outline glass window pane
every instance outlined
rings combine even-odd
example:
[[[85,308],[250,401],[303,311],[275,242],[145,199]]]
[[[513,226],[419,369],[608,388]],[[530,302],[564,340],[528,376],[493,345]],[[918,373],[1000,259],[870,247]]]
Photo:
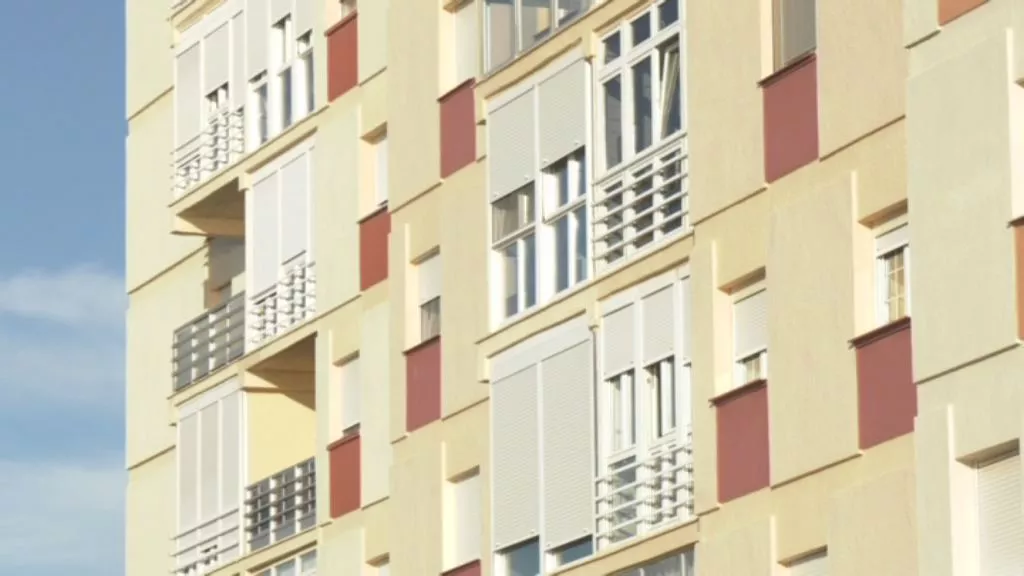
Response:
[[[556,273],[556,291],[560,291],[566,289],[570,284],[570,273],[569,269],[570,255],[570,232],[569,228],[570,220],[570,215],[565,215],[555,222]]]
[[[664,29],[679,20],[679,7],[678,0],[667,0],[658,7],[658,13],[659,29]]]
[[[651,62],[649,58],[645,58],[632,67],[633,81],[634,117],[634,152],[641,152],[650,146],[652,142],[652,93]]]
[[[518,306],[519,294],[518,289],[519,275],[518,254],[517,243],[513,243],[504,249],[503,253],[505,316],[508,317],[517,313],[519,309]]]
[[[620,77],[615,77],[604,84],[604,121],[605,143],[605,162],[607,169],[616,166],[622,161],[622,120],[621,81]]]
[[[584,205],[576,209],[575,214],[576,231],[575,244],[575,282],[581,282],[587,279],[588,275],[588,254],[587,229],[588,224],[587,219],[587,207]]]
[[[290,560],[275,567],[275,576],[296,576],[295,564],[295,560]]]
[[[315,108],[315,70],[313,64],[313,54],[309,53],[304,57],[303,61],[305,72],[306,109],[306,113],[312,113]]]
[[[520,230],[534,220],[534,204],[533,185],[532,183],[492,203],[492,241],[496,242]]]
[[[317,564],[317,554],[315,550],[303,555],[300,560],[303,574],[312,573],[315,571]]]
[[[536,268],[535,239],[533,234],[523,237],[524,263],[524,308],[528,308],[534,305],[536,301]]]
[[[544,38],[549,34],[551,27],[551,0],[521,0],[522,4],[521,20],[522,24],[520,50],[525,51]]]
[[[616,32],[605,39],[603,43],[604,49],[604,63],[610,62],[619,57],[621,52],[620,37],[620,33]]]
[[[632,46],[636,46],[651,37],[651,20],[649,12],[644,14],[631,22],[631,34]]]
[[[534,538],[524,543],[506,550],[503,554],[505,559],[507,576],[540,576],[540,552],[538,539]]]
[[[487,0],[486,6],[487,64],[489,70],[498,67],[511,59],[515,51],[515,21],[513,0]]]
[[[592,537],[588,536],[584,538],[564,546],[556,551],[558,565],[568,564],[587,557],[593,554],[593,542]]]
[[[816,46],[816,27],[815,0],[776,0],[776,26],[777,36],[776,40],[777,62],[777,67],[784,66],[799,56],[813,50]]]
[[[662,45],[659,50],[660,60],[661,98],[661,128],[660,133],[663,138],[675,133],[681,129],[682,117],[680,60],[678,40],[674,39]]]
[[[558,25],[561,25],[576,17],[586,11],[589,4],[589,0],[557,0],[558,12]]]

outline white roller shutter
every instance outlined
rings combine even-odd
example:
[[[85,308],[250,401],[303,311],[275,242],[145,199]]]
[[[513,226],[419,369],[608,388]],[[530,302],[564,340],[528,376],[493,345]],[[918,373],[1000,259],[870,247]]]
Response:
[[[247,75],[250,79],[258,74],[267,70],[269,57],[268,40],[270,29],[270,24],[268,12],[269,0],[247,0],[245,12],[246,21],[247,57],[246,65]]]
[[[239,13],[232,19],[231,26],[232,41],[231,60],[231,77],[230,94],[232,105],[236,109],[245,105],[247,91],[247,82],[245,61],[246,49],[245,17],[243,13]]]
[[[681,355],[684,362],[691,360],[693,352],[692,347],[693,334],[692,333],[692,289],[691,280],[688,276],[680,281],[681,304],[680,311],[681,316],[682,342]]]
[[[204,38],[203,49],[204,71],[204,94],[208,94],[229,81],[230,59],[230,44],[229,23],[225,22]]]
[[[789,576],[828,576],[828,571],[827,556],[823,551],[809,556],[798,561],[790,565],[788,570]]]
[[[293,0],[270,0],[270,23],[277,23],[286,16],[292,14],[293,8]]]
[[[232,392],[221,401],[222,438],[221,457],[221,492],[222,496],[221,505],[224,510],[233,510],[241,505],[241,403],[241,392]]]
[[[492,387],[493,496],[494,548],[499,549],[537,535],[539,531],[539,496],[538,395],[537,368],[533,366],[494,383]]]
[[[881,235],[876,238],[876,254],[881,255],[889,252],[899,247],[909,244],[909,225],[903,225],[886,233]]]
[[[606,378],[613,376],[631,367],[634,360],[635,324],[633,304],[612,312],[604,317],[602,327],[603,373]]]
[[[1024,565],[1024,513],[1022,509],[1021,462],[1018,454],[980,467],[977,472],[980,575],[985,576],[1019,576]]]
[[[251,271],[252,297],[276,285],[278,274],[278,177],[276,173],[255,184],[251,192],[253,196],[252,205],[253,218],[252,233],[253,237],[251,250],[252,260]]]
[[[281,171],[281,211],[282,215],[281,222],[282,231],[281,246],[281,263],[286,262],[306,252],[308,244],[310,214],[309,209],[309,171],[308,153],[300,156],[283,167]]]
[[[642,301],[643,315],[643,361],[645,366],[673,354],[675,346],[675,332],[677,315],[675,309],[673,286],[668,286],[658,291],[644,297]]]
[[[438,254],[421,262],[418,266],[419,303],[423,304],[441,295],[441,259]]]
[[[768,341],[767,291],[763,290],[734,304],[734,354],[737,359],[747,356],[767,347]]]
[[[592,344],[588,339],[544,361],[541,366],[541,376],[544,441],[544,531],[545,548],[551,549],[581,538],[592,532],[594,504],[592,491],[594,462],[592,428]]]
[[[490,196],[492,201],[510,193],[534,179],[536,170],[535,119],[534,91],[530,90],[488,114],[488,156]]]
[[[312,29],[314,25],[315,10],[322,4],[311,0],[295,0],[294,16],[296,37]]]
[[[456,483],[453,488],[454,495],[455,539],[450,566],[460,566],[479,558],[481,553],[481,537],[483,530],[481,503],[481,489],[480,476],[477,474]]]
[[[457,9],[454,16],[455,39],[453,43],[455,50],[454,56],[456,75],[455,84],[476,76],[479,69],[480,44],[478,40],[478,21],[477,4],[476,0],[470,0]]]
[[[220,459],[219,442],[220,425],[219,406],[215,403],[204,408],[199,412],[200,428],[200,516],[201,522],[207,522],[218,516],[221,511],[219,504],[219,476],[218,471]]]
[[[177,445],[178,459],[178,477],[179,531],[184,531],[195,527],[198,523],[199,461],[199,419],[197,414],[181,419],[178,424],[178,441]]]
[[[360,422],[362,397],[359,359],[355,358],[341,367],[341,421],[342,431]]]
[[[539,92],[539,137],[541,168],[544,168],[584,146],[586,140],[588,84],[587,79],[587,63],[581,60],[571,64],[540,85]]]
[[[196,44],[180,53],[176,60],[175,106],[176,124],[176,146],[180,146],[197,136],[200,130],[202,100],[200,70],[201,61],[200,44]]]

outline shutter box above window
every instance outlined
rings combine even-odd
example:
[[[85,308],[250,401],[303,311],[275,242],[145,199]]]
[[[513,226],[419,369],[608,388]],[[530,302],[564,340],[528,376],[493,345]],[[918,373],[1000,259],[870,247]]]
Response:
[[[882,255],[909,243],[909,225],[903,225],[881,235],[876,238],[876,255]]]

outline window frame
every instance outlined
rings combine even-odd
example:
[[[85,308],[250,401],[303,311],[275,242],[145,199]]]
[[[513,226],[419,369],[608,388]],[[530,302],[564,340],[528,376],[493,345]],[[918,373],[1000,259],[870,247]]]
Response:
[[[538,280],[537,249],[539,225],[538,220],[539,203],[536,179],[490,203],[491,250],[494,273],[491,278],[496,278],[494,293],[497,298],[497,305],[492,308],[500,312],[501,322],[507,322],[521,315],[538,304]],[[495,210],[498,203],[512,196],[518,197],[531,196],[529,219],[520,224],[511,232],[499,238],[495,239]],[[506,274],[507,260],[506,251],[514,245],[516,250],[515,262],[516,272],[515,311],[509,312],[508,303],[512,295],[508,293],[508,279]],[[527,277],[528,267],[526,255],[528,237],[533,239],[533,302],[527,302]]]
[[[767,287],[760,283],[741,291],[733,300],[732,309],[733,379],[731,389],[737,389],[761,380],[767,380],[769,376],[768,344],[767,340],[753,349],[740,350],[736,349],[736,343],[739,337],[740,325],[737,310],[741,302],[763,295],[767,299]],[[749,377],[747,371],[755,361],[759,367],[759,373],[755,375],[761,377]],[[767,308],[767,302],[763,305]]]
[[[553,248],[552,295],[567,291],[588,280],[592,276],[590,217],[590,198],[587,174],[589,169],[585,148],[581,147],[542,170],[542,197],[539,203],[541,223],[550,228]],[[567,222],[566,259],[566,286],[559,287],[559,276],[558,227],[561,221]],[[565,202],[560,202],[559,196],[561,179],[560,172],[563,165],[568,197]],[[583,230],[582,247],[583,267],[578,266],[581,247],[579,234],[581,226]]]
[[[311,114],[316,110],[315,89],[315,68],[313,35],[312,31],[307,31],[296,38],[296,59],[300,78],[298,84],[299,98],[295,99],[302,103],[304,109],[297,119],[301,119]]]
[[[481,52],[480,29],[481,19],[479,7],[485,0],[461,0],[448,11],[451,24],[452,38],[451,45],[452,51],[450,55],[452,80],[448,89],[453,89],[468,80],[474,79],[480,74]],[[463,57],[466,48],[461,41],[466,39],[461,26],[472,21],[472,46],[473,56],[466,61]],[[462,69],[464,64],[471,66],[471,70]]]
[[[263,71],[258,74],[249,81],[249,104],[247,108],[253,112],[248,114],[249,120],[249,150],[255,150],[269,141],[271,136],[270,82],[267,72]]]
[[[535,34],[533,42],[524,46],[522,29],[523,25],[524,2],[529,0],[482,0],[483,10],[483,69],[485,76],[494,74],[514,62],[519,58],[549,40],[559,32],[587,13],[595,5],[601,0],[579,0],[581,6],[577,11],[567,17],[559,16],[560,5],[567,3],[571,0],[547,0],[548,20],[548,28]],[[492,3],[512,4],[512,21],[511,25],[512,41],[511,53],[506,60],[496,63],[491,61],[492,50],[491,45],[491,12],[490,7]]]
[[[813,8],[814,14],[813,28],[814,38],[813,45],[795,54],[789,55],[784,53],[784,41],[787,22],[783,5],[788,0],[772,0],[772,13],[771,36],[773,73],[784,69],[808,55],[816,52],[819,38],[818,21],[818,12],[817,0],[805,0]]]
[[[270,107],[273,111],[272,116],[271,130],[278,134],[284,131],[296,122],[294,93],[295,89],[294,66],[296,59],[297,45],[295,35],[295,27],[293,15],[289,14],[281,18],[271,26],[271,32],[272,44],[275,48],[271,58],[269,69],[271,90]]]
[[[909,232],[909,224],[903,223],[881,233],[875,237],[874,292],[875,323],[880,327],[903,319],[911,316],[911,256]],[[891,319],[888,306],[892,296],[889,292],[890,285],[887,267],[889,258],[901,253],[903,261],[903,315]],[[890,245],[880,246],[884,238],[889,235],[902,233],[905,237]]]

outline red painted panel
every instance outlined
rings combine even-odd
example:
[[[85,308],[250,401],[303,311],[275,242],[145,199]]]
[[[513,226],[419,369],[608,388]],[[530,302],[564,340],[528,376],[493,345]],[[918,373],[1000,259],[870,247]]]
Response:
[[[767,382],[761,381],[744,387],[715,401],[717,418],[718,480],[718,500],[723,503],[756,491],[770,484],[770,451]]]
[[[326,32],[328,55],[328,100],[333,101],[358,84],[358,21],[357,14],[353,13],[345,18]]]
[[[855,340],[858,381],[859,427],[859,444],[863,450],[897,437],[912,432],[917,411],[917,397],[912,371],[911,321],[907,318]]]
[[[360,288],[364,291],[388,278],[388,247],[390,231],[390,214],[386,209],[382,209],[360,222]]]
[[[815,160],[819,154],[816,57],[812,54],[765,81],[762,85],[764,118],[765,177],[767,182],[772,182]]]
[[[330,477],[329,495],[330,499],[330,514],[333,519],[360,508],[361,504],[361,442],[359,434],[352,434],[328,446]]]
[[[476,156],[476,126],[474,92],[474,80],[469,80],[451,91],[440,99],[441,177],[445,178],[474,161]]]
[[[945,25],[968,12],[984,4],[988,0],[939,0],[938,4],[939,22],[940,25]]]
[[[411,432],[440,418],[441,414],[441,337],[435,337],[406,352],[406,422],[407,430]]]
[[[481,562],[478,560],[472,562],[447,571],[443,573],[443,576],[481,576]]]

